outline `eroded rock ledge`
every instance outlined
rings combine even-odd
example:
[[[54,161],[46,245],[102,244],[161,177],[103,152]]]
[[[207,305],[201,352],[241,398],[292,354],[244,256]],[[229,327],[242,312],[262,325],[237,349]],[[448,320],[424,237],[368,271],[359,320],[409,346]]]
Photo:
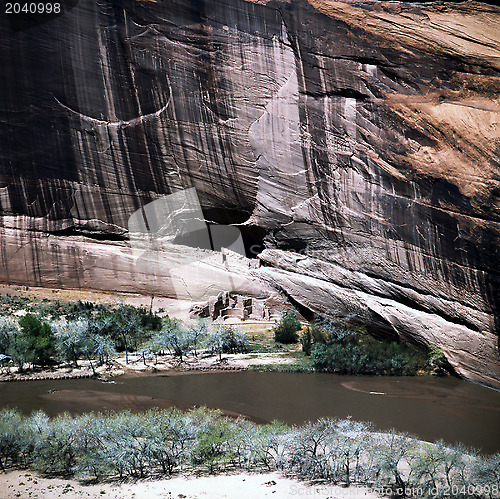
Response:
[[[227,0],[144,2],[129,0],[81,1],[67,14],[24,29],[4,17],[0,25],[0,61],[3,73],[0,92],[0,282],[174,295],[175,291],[167,266],[138,268],[128,240],[127,219],[148,201],[195,186],[208,222],[237,225],[243,233],[249,258],[259,255],[261,267],[238,257],[221,267],[241,278],[233,290],[262,300],[277,290],[312,311],[324,313],[337,309],[355,312],[377,332],[441,346],[458,372],[468,378],[500,388],[499,344],[499,264],[500,202],[499,161],[500,9],[474,1],[461,3],[334,2],[330,0],[262,1]],[[183,250],[166,258],[178,263]]]

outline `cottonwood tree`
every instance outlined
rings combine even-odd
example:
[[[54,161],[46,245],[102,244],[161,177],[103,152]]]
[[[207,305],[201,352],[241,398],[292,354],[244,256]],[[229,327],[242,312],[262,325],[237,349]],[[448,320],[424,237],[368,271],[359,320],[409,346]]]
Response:
[[[262,436],[264,444],[267,449],[264,464],[269,467],[272,461],[278,470],[284,470],[290,465],[291,461],[290,449],[293,441],[296,436],[296,432],[292,429],[278,421],[272,421],[270,425],[266,426],[265,430]]]
[[[92,343],[91,350],[93,354],[97,357],[99,366],[105,363],[109,365],[110,359],[116,355],[116,350],[114,346],[113,342],[110,338],[95,334],[89,339]]]
[[[114,321],[114,325],[117,332],[122,341],[123,346],[125,353],[126,361],[127,365],[129,361],[128,354],[133,342],[134,338],[142,333],[142,328],[140,319],[136,314],[128,313],[123,309],[115,314],[118,318]]]
[[[242,468],[248,469],[262,462],[263,455],[262,436],[261,428],[248,420],[243,418],[239,418],[233,423],[234,427],[233,443],[234,453],[236,457],[236,465]]]
[[[359,480],[362,470],[362,455],[369,445],[370,439],[371,428],[369,424],[364,422],[352,421],[349,417],[348,419],[339,421],[336,425],[338,448],[337,454],[340,458],[340,462],[345,474],[344,480],[348,486],[351,482],[351,469],[354,465],[354,476],[356,480]]]
[[[204,321],[199,320],[196,324],[190,325],[188,331],[189,331],[191,343],[193,347],[193,352],[196,357],[197,355],[197,348],[201,341],[207,336],[208,332],[208,324]]]
[[[151,448],[151,455],[161,468],[164,473],[171,474],[177,466],[182,466],[182,464],[189,462],[191,445],[195,439],[196,429],[188,422],[186,416],[179,410],[174,408],[167,411],[157,409],[153,409],[147,412],[149,423],[152,429],[151,433],[153,440]]]
[[[409,457],[408,461],[411,470],[410,477],[414,484],[422,486],[426,493],[426,497],[435,497],[435,490],[444,491],[447,486],[451,492],[452,488],[459,489],[470,484],[466,471],[468,463],[474,462],[474,458],[467,455],[466,449],[461,445],[454,447],[447,447],[443,441],[439,441],[434,444],[428,443],[420,443],[413,451]]]
[[[309,479],[330,479],[330,467],[327,461],[327,443],[330,429],[326,420],[321,420],[314,424],[309,422],[299,428],[294,428],[295,436],[291,439],[290,446],[290,466],[297,468],[298,473],[303,477]]]
[[[142,319],[139,313],[134,307],[122,304],[110,314],[102,317],[95,321],[93,327],[94,331],[103,336],[112,338],[117,350],[125,352],[126,363],[129,363],[129,352],[135,349],[139,341],[143,339],[144,335],[144,328],[142,324]]]
[[[36,468],[44,472],[59,472],[67,474],[73,471],[73,467],[76,465],[77,451],[77,420],[65,414],[63,414],[53,419],[47,429],[36,442],[36,446],[34,452],[35,464]]]
[[[109,418],[101,414],[91,413],[80,415],[75,432],[76,440],[77,464],[75,468],[79,474],[94,476],[96,480],[106,476],[113,470],[106,458],[106,442],[110,432]]]
[[[500,452],[487,457],[480,457],[478,456],[472,461],[470,469],[470,479],[469,483],[476,488],[484,490],[490,497],[498,497],[500,489]]]
[[[18,438],[20,439],[19,456],[19,461],[22,467],[28,467],[33,460],[37,446],[38,440],[43,439],[45,432],[49,429],[50,419],[43,411],[39,410],[39,411],[34,412],[27,418],[23,420],[19,428]]]
[[[71,320],[69,321],[64,319],[51,324],[56,333],[57,347],[59,354],[71,362],[76,369],[78,366],[78,360],[83,354],[85,350],[85,344],[89,338],[89,321],[85,319]]]
[[[381,435],[372,449],[374,456],[374,463],[378,471],[378,479],[383,481],[384,478],[393,478],[395,484],[398,489],[405,490],[406,485],[405,480],[398,467],[407,457],[409,457],[416,446],[415,440],[411,438],[409,434],[404,433],[400,433],[394,430],[390,431]]]
[[[183,357],[189,353],[191,349],[191,342],[192,338],[188,331],[182,327],[175,327],[169,329],[166,333],[166,338],[169,349],[172,351],[173,355],[179,358],[179,362],[182,363],[183,361]]]
[[[96,373],[93,360],[97,359],[97,364],[100,366],[108,362],[116,353],[113,341],[109,336],[102,336],[99,332],[104,331],[110,322],[106,319],[102,320],[98,320],[79,319],[69,321],[61,320],[53,324],[58,342],[57,346],[60,353],[73,363],[74,367],[78,367],[78,358],[86,357],[95,376]]]
[[[19,372],[23,371],[25,363],[28,361],[29,351],[29,342],[26,336],[22,332],[20,327],[17,321],[9,317],[0,317],[0,353],[5,354],[5,360],[9,359],[11,361],[17,366]]]
[[[462,486],[465,482],[464,478],[467,465],[467,450],[464,445],[460,444],[450,447],[446,447],[442,441],[437,441],[436,446],[440,453],[447,485],[451,488],[454,484]]]
[[[206,340],[206,344],[209,349],[214,353],[218,354],[220,363],[222,360],[222,355],[224,351],[225,339],[226,332],[225,329],[227,327],[220,324],[217,324],[212,332],[207,336]]]
[[[222,362],[222,353],[238,353],[246,351],[246,335],[236,330],[232,327],[222,323],[214,322],[212,330],[207,336],[205,342],[206,345],[211,351],[219,356],[219,362]]]
[[[147,348],[157,356],[159,352],[167,350],[176,357],[178,357],[181,364],[183,361],[183,357],[188,354],[191,349],[192,338],[190,333],[179,321],[172,319],[167,319],[161,330],[155,334],[147,344]]]
[[[437,489],[438,483],[442,474],[442,456],[440,452],[436,452],[434,445],[429,443],[423,443],[410,459],[411,472],[418,483],[428,490]]]
[[[144,477],[148,466],[148,442],[144,414],[132,414],[128,410],[119,414],[109,422],[113,427],[108,437],[109,446],[105,446],[108,453],[106,457],[107,461],[112,461],[114,467],[122,476],[124,472],[134,476]]]
[[[11,409],[2,409],[0,412],[0,470],[4,471],[8,467],[9,461],[13,464],[16,463],[20,448],[20,435],[19,431],[22,425],[22,418],[18,411]]]
[[[167,346],[162,331],[160,331],[155,334],[152,337],[148,342],[145,347],[146,350],[150,352],[155,356],[155,364],[159,363],[158,362],[158,355],[163,353],[163,351],[167,349]]]

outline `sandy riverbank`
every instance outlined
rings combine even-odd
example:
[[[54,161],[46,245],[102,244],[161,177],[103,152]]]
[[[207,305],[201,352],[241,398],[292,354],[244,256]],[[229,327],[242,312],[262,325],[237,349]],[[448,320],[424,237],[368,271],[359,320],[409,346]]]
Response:
[[[241,472],[234,474],[211,476],[175,476],[169,479],[155,480],[141,480],[121,483],[111,482],[87,485],[75,480],[43,477],[34,472],[13,470],[6,473],[0,473],[0,497],[4,499],[17,498],[26,499],[91,498],[128,499],[151,499],[160,498],[175,499],[179,498],[192,499],[259,499],[267,497],[277,499],[298,497],[371,499],[377,499],[381,497],[368,489],[352,487],[345,489],[337,486],[323,485],[310,485],[294,479],[283,477],[277,472],[258,474]]]
[[[96,376],[106,378],[111,378],[125,374],[130,375],[136,375],[164,372],[174,375],[187,374],[193,372],[239,370],[246,370],[254,366],[265,365],[290,364],[294,363],[294,358],[286,358],[280,353],[249,353],[247,354],[223,354],[222,363],[216,355],[199,354],[198,356],[190,355],[180,365],[179,360],[170,355],[159,356],[157,361],[152,359],[147,359],[145,364],[141,355],[130,354],[128,364],[124,356],[113,359],[110,364],[96,368]],[[24,373],[19,373],[13,368],[8,372],[0,373],[0,382],[25,381],[31,380],[54,379],[84,378],[93,376],[93,372],[88,361],[79,360],[79,368],[62,366],[42,371],[28,371]]]

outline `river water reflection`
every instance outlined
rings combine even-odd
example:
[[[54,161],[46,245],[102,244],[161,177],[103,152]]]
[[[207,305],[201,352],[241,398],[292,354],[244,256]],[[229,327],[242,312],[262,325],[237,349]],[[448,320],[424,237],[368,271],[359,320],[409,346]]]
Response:
[[[500,392],[453,378],[411,377],[355,377],[318,374],[240,372],[221,372],[183,375],[151,375],[115,378],[114,384],[92,379],[58,380],[6,383],[0,383],[0,405],[15,407],[26,413],[41,408],[51,415],[66,411],[77,413],[93,410],[97,411],[130,409],[136,411],[155,406],[164,407],[175,405],[184,408],[194,405],[203,405],[245,415],[258,422],[278,419],[291,424],[326,417],[346,418],[350,416],[355,420],[371,421],[379,429],[395,429],[409,432],[427,441],[442,439],[448,443],[460,442],[488,453],[500,451]]]

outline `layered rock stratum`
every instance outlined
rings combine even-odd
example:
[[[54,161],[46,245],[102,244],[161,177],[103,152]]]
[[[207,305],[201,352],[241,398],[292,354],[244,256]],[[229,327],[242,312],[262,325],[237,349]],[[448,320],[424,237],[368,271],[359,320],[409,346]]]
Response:
[[[467,378],[499,388],[499,262],[500,196],[499,167],[500,9],[483,3],[336,2],[329,0],[171,0],[167,1],[85,0],[69,3],[69,11],[34,22],[4,15],[0,22],[0,282],[176,295],[168,265],[196,249],[161,250],[161,265],[139,265],[129,240],[128,219],[135,211],[160,197],[195,187],[206,221],[239,227],[245,243],[248,258],[234,255],[209,265],[234,276],[233,291],[264,298],[278,291],[303,310],[322,314],[353,313],[376,334],[440,346],[457,372]],[[187,289],[194,278],[185,270]]]

